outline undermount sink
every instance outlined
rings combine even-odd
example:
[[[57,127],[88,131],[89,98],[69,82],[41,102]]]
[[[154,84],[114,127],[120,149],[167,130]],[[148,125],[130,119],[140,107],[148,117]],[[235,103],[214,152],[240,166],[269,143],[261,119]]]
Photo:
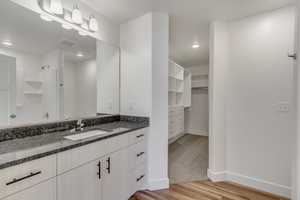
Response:
[[[99,130],[91,130],[93,131],[89,131],[77,134],[66,136],[63,138],[74,141],[81,140],[96,136],[103,135],[108,133],[110,132]]]

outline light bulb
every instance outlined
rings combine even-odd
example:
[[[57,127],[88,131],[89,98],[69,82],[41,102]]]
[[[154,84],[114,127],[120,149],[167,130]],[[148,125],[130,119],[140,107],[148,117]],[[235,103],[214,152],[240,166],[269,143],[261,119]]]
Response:
[[[60,0],[50,0],[50,11],[55,14],[59,14],[59,15],[63,14],[63,10],[62,1]]]
[[[98,31],[98,23],[97,19],[93,16],[91,16],[89,20],[89,28],[90,30],[95,32]]]
[[[79,9],[78,5],[76,5],[73,10],[72,13],[72,21],[77,24],[81,24],[83,23],[83,19],[81,11]]]

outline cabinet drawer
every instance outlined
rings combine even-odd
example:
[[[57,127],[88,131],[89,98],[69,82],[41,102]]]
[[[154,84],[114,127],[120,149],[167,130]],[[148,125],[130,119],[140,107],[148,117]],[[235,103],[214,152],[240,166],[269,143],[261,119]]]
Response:
[[[128,159],[129,165],[129,170],[131,171],[135,169],[140,165],[145,163],[146,159],[147,152],[146,151],[146,143],[144,139],[143,141],[134,145],[129,148],[128,154],[129,160]]]
[[[56,198],[56,179],[54,178],[51,179],[29,188],[16,193],[5,198],[2,200],[55,200]]]
[[[28,162],[15,166],[1,170],[0,171],[0,198],[7,196],[37,184],[43,181],[51,178],[56,176],[56,155],[54,155]]]
[[[146,129],[142,129],[135,131],[134,131],[128,135],[129,144],[131,144],[129,145],[133,144],[143,141],[146,137],[147,129],[145,128]]]
[[[86,163],[100,158],[110,153],[114,152],[123,148],[127,146],[128,144],[128,137],[126,134],[107,139],[97,142],[86,145],[63,152],[57,154],[57,173],[60,174],[80,166]]]
[[[147,175],[146,172],[146,165],[142,165],[138,167],[133,173],[129,174],[129,179],[128,177],[129,182],[128,183],[129,191],[130,195],[132,195],[137,191],[144,189],[144,188],[146,184]]]

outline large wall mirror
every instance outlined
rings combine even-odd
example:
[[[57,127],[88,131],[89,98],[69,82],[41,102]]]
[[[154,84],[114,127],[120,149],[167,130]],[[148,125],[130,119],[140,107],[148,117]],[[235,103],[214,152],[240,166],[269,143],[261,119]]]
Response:
[[[49,122],[70,119],[74,119],[90,117],[103,114],[119,114],[119,48],[104,42],[88,36],[81,36],[75,31],[63,29],[60,23],[43,21],[37,13],[22,7],[10,1],[0,1],[0,62],[0,128],[3,127],[27,124]]]

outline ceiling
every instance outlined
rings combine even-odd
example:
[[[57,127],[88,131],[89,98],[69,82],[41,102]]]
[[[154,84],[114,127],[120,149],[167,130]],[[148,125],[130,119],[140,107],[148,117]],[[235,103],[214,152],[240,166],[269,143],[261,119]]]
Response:
[[[255,14],[261,12],[278,8],[294,3],[294,0],[81,0],[96,9],[99,12],[115,23],[120,24],[151,11],[167,12],[170,16],[170,57],[185,67],[188,66],[208,64],[209,56],[209,23],[215,20],[230,20]],[[196,50],[192,49],[192,45],[195,40],[199,41],[200,45],[200,48]]]
[[[41,20],[38,14],[16,4],[10,1],[0,1],[0,44],[0,48],[7,48],[1,44],[2,40],[10,40],[14,45],[9,49],[17,50],[37,55],[42,55],[59,48],[65,50],[65,59],[71,61],[82,61],[96,56],[96,39],[89,37],[81,37],[77,32],[70,30],[70,31],[63,29],[57,22],[48,22]],[[80,52],[85,56],[80,58],[75,55]]]

